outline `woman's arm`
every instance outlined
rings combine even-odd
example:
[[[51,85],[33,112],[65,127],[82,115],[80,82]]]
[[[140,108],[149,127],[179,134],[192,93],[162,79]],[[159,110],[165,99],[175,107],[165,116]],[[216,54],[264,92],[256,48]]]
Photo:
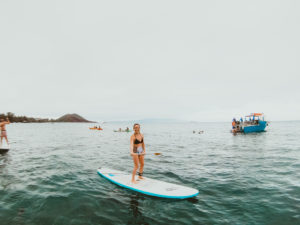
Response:
[[[145,145],[144,136],[142,136],[143,140],[142,146],[143,150],[143,154],[147,154],[146,153]]]
[[[137,155],[137,154],[133,152],[134,146],[134,140],[133,136],[131,136],[130,141],[130,153],[133,157],[133,155]]]

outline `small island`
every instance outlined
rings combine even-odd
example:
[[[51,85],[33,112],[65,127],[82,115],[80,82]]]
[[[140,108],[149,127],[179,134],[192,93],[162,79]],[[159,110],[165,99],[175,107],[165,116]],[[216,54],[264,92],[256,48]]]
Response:
[[[55,122],[79,122],[94,123],[91,121],[89,121],[79,115],[74,113],[75,114],[66,114],[63,116],[57,119]]]
[[[5,114],[4,113],[0,114],[0,118],[4,119],[8,118],[12,123],[36,123],[61,122],[74,122],[79,123],[77,122],[88,123],[93,123],[93,121],[90,121],[75,113],[71,114],[66,114],[61,117],[57,119],[52,119],[38,118],[22,116],[17,116],[13,113],[11,112],[9,112]]]

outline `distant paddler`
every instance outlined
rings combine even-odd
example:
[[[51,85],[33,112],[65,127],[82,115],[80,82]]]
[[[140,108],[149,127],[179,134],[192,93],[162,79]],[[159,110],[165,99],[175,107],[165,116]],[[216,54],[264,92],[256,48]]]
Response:
[[[134,134],[131,136],[130,141],[130,152],[133,159],[134,164],[134,168],[132,174],[132,178],[131,182],[135,184],[138,182],[135,179],[135,175],[138,169],[139,169],[138,176],[139,179],[144,179],[143,176],[144,160],[144,156],[146,153],[145,147],[144,138],[143,134],[140,133],[140,125],[136,123],[133,127],[134,130]]]
[[[6,122],[2,117],[0,120],[0,124],[1,136],[1,140],[0,146],[1,148],[3,139],[4,137],[8,146],[9,144],[7,136],[6,125],[9,124],[10,124],[10,122],[8,118],[8,116]]]

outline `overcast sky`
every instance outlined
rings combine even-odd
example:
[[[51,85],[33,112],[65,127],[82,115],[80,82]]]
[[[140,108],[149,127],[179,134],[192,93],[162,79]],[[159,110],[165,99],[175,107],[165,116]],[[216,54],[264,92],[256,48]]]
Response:
[[[201,121],[231,121],[233,116],[241,116],[253,112],[264,112],[269,120],[300,120],[300,1],[291,1],[285,0],[229,1],[177,1],[173,0],[129,1],[72,0],[44,1],[7,1],[1,0],[0,5],[0,83],[1,97],[0,112],[11,112],[21,115],[56,118],[66,113],[77,113],[88,119],[101,121],[152,118],[170,118]]]

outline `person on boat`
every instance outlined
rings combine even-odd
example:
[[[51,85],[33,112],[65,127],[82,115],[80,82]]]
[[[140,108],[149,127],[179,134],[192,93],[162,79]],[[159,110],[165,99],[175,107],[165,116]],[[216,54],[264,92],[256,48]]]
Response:
[[[120,128],[119,127],[118,132],[122,132],[122,129]]]
[[[134,133],[131,137],[130,140],[130,153],[133,159],[134,165],[131,182],[135,184],[138,182],[135,179],[135,175],[138,169],[139,169],[138,176],[139,180],[144,179],[143,176],[144,161],[144,157],[146,153],[145,147],[144,138],[143,134],[140,133],[140,126],[137,122],[133,127]]]
[[[128,127],[126,127],[125,131],[128,132],[130,131]]]
[[[236,120],[237,119],[233,118],[232,125],[232,129],[235,129],[236,124]]]
[[[2,143],[4,137],[8,146],[9,145],[8,138],[7,139],[6,125],[9,124],[10,124],[10,122],[8,118],[7,118],[6,122],[4,119],[0,119],[0,125],[1,135],[1,139],[0,146],[2,146]]]

